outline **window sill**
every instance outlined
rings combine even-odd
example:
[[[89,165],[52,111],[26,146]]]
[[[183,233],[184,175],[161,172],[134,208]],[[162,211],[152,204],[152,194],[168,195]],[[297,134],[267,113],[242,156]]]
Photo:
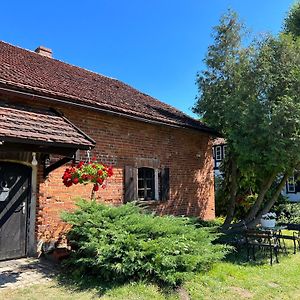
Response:
[[[148,205],[161,204],[166,202],[167,201],[157,200],[138,200],[137,203],[140,204]]]

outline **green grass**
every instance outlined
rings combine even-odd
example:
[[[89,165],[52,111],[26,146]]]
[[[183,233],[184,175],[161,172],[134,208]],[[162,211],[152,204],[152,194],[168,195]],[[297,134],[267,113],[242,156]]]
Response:
[[[204,274],[198,274],[191,281],[184,283],[184,288],[189,294],[191,300],[210,299],[234,300],[237,299],[300,299],[300,252],[295,255],[291,254],[287,256],[282,254],[279,257],[280,263],[270,266],[267,258],[253,262],[246,262],[244,255],[233,255],[224,262],[218,263],[208,272]],[[11,300],[70,300],[88,300],[92,299],[113,300],[176,300],[181,299],[176,291],[166,293],[160,290],[157,286],[143,283],[134,283],[121,286],[99,286],[98,288],[92,287],[88,288],[86,284],[75,285],[61,280],[57,280],[50,283],[37,285],[24,288],[10,289],[0,289],[0,299]],[[291,247],[289,250],[292,253]]]
[[[98,299],[105,300],[175,300],[179,300],[178,296],[175,292],[168,295],[166,295],[159,290],[157,286],[147,284],[139,283],[130,284],[114,288],[109,290],[103,294],[102,292],[96,289],[90,289],[81,291],[75,288],[74,289],[60,285],[58,282],[55,281],[50,283],[30,286],[25,288],[9,289],[0,290],[0,299],[11,300],[84,300]]]
[[[254,264],[236,264],[229,262],[223,262],[215,265],[213,269],[208,273],[204,275],[198,275],[192,280],[183,285],[189,293],[192,299],[231,299],[229,300],[239,299],[300,299],[300,290],[299,286],[300,278],[300,253],[297,254],[286,257],[280,257],[280,263],[270,266],[267,261],[264,265]]]

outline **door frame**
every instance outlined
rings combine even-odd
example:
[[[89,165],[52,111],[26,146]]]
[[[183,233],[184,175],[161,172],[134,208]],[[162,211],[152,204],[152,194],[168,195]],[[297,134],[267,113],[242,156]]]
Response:
[[[28,199],[27,208],[26,228],[27,228],[26,232],[25,251],[25,256],[36,256],[37,252],[36,233],[35,235],[36,223],[36,214],[37,192],[37,176],[38,166],[33,166],[32,164],[25,161],[22,161],[10,159],[0,159],[0,162],[6,162],[24,165],[31,168],[30,188],[31,188],[30,198]]]

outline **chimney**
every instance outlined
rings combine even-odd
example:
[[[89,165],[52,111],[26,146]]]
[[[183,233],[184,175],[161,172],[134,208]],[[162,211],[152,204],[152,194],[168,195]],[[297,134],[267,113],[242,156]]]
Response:
[[[43,56],[45,56],[49,58],[52,58],[52,50],[43,46],[39,46],[39,47],[35,49],[35,52]]]

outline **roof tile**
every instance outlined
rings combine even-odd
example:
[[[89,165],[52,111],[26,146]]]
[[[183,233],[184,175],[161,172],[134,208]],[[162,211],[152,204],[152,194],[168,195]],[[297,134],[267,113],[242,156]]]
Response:
[[[22,144],[29,140],[33,141],[36,143],[53,143],[56,145],[61,145],[61,144],[80,148],[85,147],[83,148],[93,147],[94,143],[83,134],[76,129],[77,128],[67,121],[61,116],[52,111],[46,110],[31,109],[27,107],[15,106],[3,104],[0,104],[0,140],[11,141],[15,139],[19,140]]]
[[[62,97],[72,103],[81,103],[115,112],[119,112],[129,115],[178,126],[189,127],[202,130],[211,131],[208,127],[173,107],[157,100],[141,92],[118,80],[106,77],[102,75],[50,58],[41,55],[0,41],[0,83],[11,85],[15,87],[37,92],[49,96]]]

